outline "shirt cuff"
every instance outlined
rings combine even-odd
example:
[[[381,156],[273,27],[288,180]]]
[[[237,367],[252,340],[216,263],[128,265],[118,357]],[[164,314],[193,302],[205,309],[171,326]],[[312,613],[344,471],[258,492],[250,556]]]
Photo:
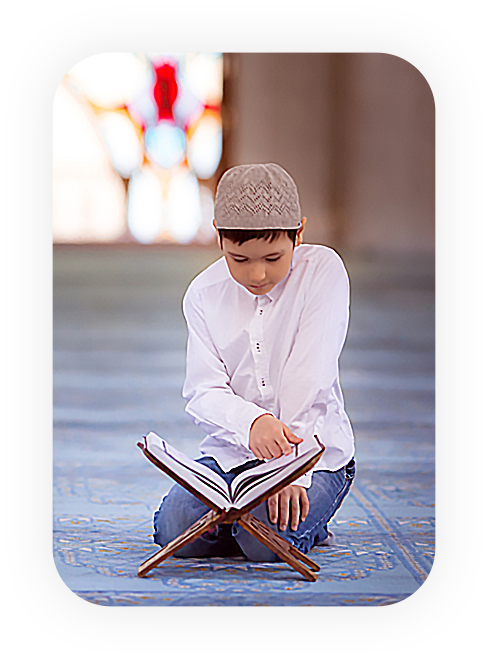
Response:
[[[308,489],[311,486],[312,482],[312,473],[314,472],[307,472],[307,473],[303,475],[293,482],[292,485],[300,486]]]

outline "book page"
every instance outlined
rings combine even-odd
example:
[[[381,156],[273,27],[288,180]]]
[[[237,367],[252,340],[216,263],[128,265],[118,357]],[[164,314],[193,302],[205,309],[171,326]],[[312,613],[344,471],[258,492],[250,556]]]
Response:
[[[170,445],[155,433],[151,431],[145,438],[147,450],[171,471],[179,476],[186,482],[223,510],[229,509],[230,501],[229,486],[221,476],[206,466],[191,459]]]
[[[299,470],[309,460],[320,453],[322,448],[317,446],[296,457],[294,454],[273,459],[263,464],[243,472],[233,480],[230,487],[232,502],[235,507],[240,509],[250,503],[282,481],[288,476]]]

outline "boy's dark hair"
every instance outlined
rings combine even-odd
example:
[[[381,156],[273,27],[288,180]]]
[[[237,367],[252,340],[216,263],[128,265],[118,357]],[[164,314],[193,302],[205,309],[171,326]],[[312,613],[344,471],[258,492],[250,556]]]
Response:
[[[260,239],[272,242],[276,240],[284,233],[288,236],[294,246],[298,229],[269,229],[259,230],[237,229],[218,229],[221,249],[222,247],[223,237],[240,246],[247,241],[255,239]]]

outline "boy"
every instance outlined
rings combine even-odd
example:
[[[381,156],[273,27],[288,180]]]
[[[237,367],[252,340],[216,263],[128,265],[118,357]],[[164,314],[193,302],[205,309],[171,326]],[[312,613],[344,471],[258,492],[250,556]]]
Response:
[[[276,164],[231,167],[221,178],[216,194],[214,226],[218,232],[223,256],[194,279],[184,297],[183,308],[188,327],[187,369],[183,392],[189,415],[207,434],[201,445],[201,461],[230,482],[238,474],[264,460],[311,447],[315,433],[327,448],[316,467],[251,512],[306,554],[313,546],[330,542],[327,524],[346,496],[355,474],[353,431],[345,411],[338,373],[338,361],[346,336],[349,311],[349,286],[347,274],[339,255],[325,246],[301,244],[306,218],[301,218],[297,187],[288,173]],[[175,553],[179,558],[242,555],[253,561],[275,561],[279,558],[236,523],[217,527]],[[164,546],[208,511],[204,504],[176,484],[164,499],[154,518],[156,543]]]

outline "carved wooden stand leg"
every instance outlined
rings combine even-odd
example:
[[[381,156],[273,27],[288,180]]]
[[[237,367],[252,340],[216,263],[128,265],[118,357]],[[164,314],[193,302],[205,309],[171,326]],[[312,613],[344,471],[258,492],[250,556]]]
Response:
[[[320,571],[320,566],[288,542],[272,529],[264,524],[250,513],[246,513],[236,520],[249,533],[277,555],[310,582],[316,581],[317,577],[314,573]],[[145,577],[149,571],[156,567],[175,552],[196,539],[211,527],[226,521],[226,513],[210,511],[183,533],[141,564],[138,570],[138,577]]]
[[[151,570],[182,547],[195,540],[212,526],[219,524],[223,516],[221,512],[210,511],[191,526],[182,534],[168,544],[151,557],[141,564],[138,570],[138,577],[144,577]]]
[[[313,561],[288,542],[272,529],[263,523],[251,514],[247,513],[236,521],[253,536],[281,558],[308,580],[312,582],[316,581],[317,577],[314,573],[320,571],[320,566]]]

